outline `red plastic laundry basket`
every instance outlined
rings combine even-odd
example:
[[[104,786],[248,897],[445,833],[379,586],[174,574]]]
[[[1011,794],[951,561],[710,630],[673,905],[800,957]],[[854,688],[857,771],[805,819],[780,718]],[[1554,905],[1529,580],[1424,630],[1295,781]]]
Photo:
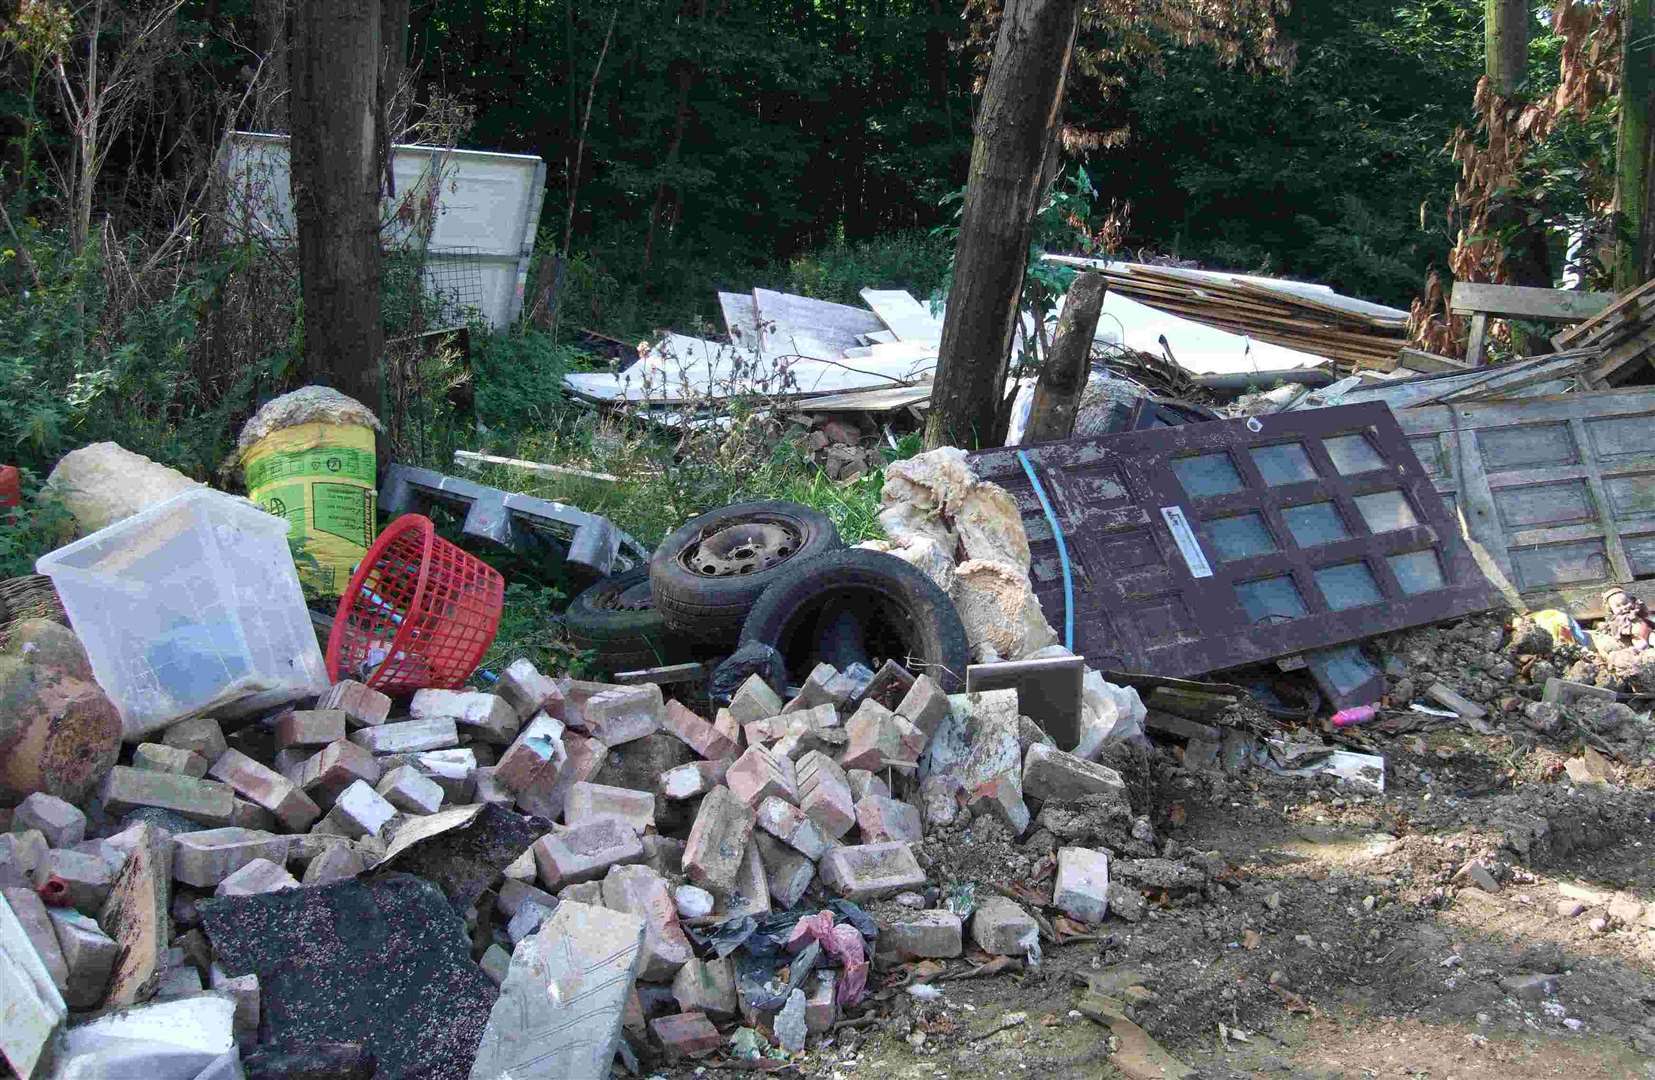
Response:
[[[475,669],[495,637],[502,612],[505,580],[497,571],[436,535],[430,518],[409,513],[391,522],[364,556],[341,599],[328,644],[326,658],[330,679],[356,679],[387,694],[407,693],[424,688],[459,688]]]

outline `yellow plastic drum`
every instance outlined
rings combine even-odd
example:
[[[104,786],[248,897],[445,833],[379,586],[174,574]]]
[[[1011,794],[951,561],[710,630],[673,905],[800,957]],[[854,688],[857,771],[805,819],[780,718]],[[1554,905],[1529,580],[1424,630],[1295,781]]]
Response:
[[[270,431],[243,451],[242,460],[249,497],[268,512],[290,521],[289,542],[305,592],[323,596],[339,596],[375,536],[376,467],[374,430],[365,426],[327,422],[310,422]]]

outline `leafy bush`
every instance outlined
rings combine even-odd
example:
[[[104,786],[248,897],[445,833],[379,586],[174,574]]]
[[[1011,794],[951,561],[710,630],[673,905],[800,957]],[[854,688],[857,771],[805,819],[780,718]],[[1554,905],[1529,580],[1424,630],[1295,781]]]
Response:
[[[798,255],[789,262],[781,288],[811,297],[863,307],[859,292],[862,288],[904,289],[921,298],[930,296],[946,279],[951,249],[948,239],[928,231],[909,231],[852,243],[841,242]]]
[[[579,355],[573,348],[557,345],[550,336],[533,328],[497,333],[474,333],[472,340],[472,365],[475,383],[475,406],[478,420],[486,427],[504,432],[527,432],[545,428],[556,421],[564,402],[563,376]]]

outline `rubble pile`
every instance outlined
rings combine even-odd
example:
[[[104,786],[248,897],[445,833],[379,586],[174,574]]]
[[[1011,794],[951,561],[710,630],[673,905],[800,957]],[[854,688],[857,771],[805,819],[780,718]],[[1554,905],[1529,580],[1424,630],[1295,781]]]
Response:
[[[108,744],[87,790],[28,792],[7,815],[0,865],[8,904],[49,978],[28,993],[70,1036],[54,1044],[43,1029],[32,1053],[69,1069],[132,1067],[187,1014],[190,1046],[168,1049],[204,1070],[235,1045],[248,1061],[371,1057],[387,1075],[408,1075],[415,1047],[426,1076],[605,1076],[614,1053],[646,1060],[792,1054],[867,1005],[876,964],[988,954],[1039,963],[1039,928],[1057,917],[1072,931],[1144,905],[1139,888],[1166,887],[1151,857],[1112,875],[1111,850],[1154,854],[1147,819],[1134,814],[1118,771],[1061,750],[1020,712],[1016,690],[955,695],[891,662],[878,671],[818,666],[788,700],[755,674],[716,710],[665,697],[660,687],[551,679],[519,659],[488,692],[420,690],[400,709],[387,696],[347,679],[312,701],[239,722],[189,717],[114,752],[115,718],[96,724]],[[1038,896],[958,895],[971,876],[950,865],[960,850],[1010,845],[1032,832],[1024,861],[1052,879]],[[83,663],[70,633],[53,623],[19,635],[34,662]],[[81,1036],[108,1014],[146,1029],[144,1048]],[[7,1056],[22,1076],[37,1071],[8,1025]],[[24,961],[5,952],[6,975],[16,981]]]

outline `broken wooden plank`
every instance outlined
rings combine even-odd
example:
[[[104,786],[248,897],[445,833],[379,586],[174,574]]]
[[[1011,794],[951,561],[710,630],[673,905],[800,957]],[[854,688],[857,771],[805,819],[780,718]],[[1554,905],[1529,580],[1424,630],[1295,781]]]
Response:
[[[1624,318],[1638,313],[1639,309],[1655,303],[1655,278],[1621,295],[1614,303],[1583,323],[1564,329],[1552,337],[1553,344],[1560,349],[1595,340],[1597,335]]]
[[[611,474],[568,467],[460,450],[455,450],[453,460],[456,465],[474,468],[489,466],[500,466],[538,474],[560,477],[571,477],[613,483],[619,483],[621,479]]]
[[[1572,290],[1562,290],[1456,281],[1451,294],[1450,309],[1456,315],[1482,315],[1536,319],[1548,321],[1571,321],[1588,319],[1605,309],[1616,300],[1613,293]]]

